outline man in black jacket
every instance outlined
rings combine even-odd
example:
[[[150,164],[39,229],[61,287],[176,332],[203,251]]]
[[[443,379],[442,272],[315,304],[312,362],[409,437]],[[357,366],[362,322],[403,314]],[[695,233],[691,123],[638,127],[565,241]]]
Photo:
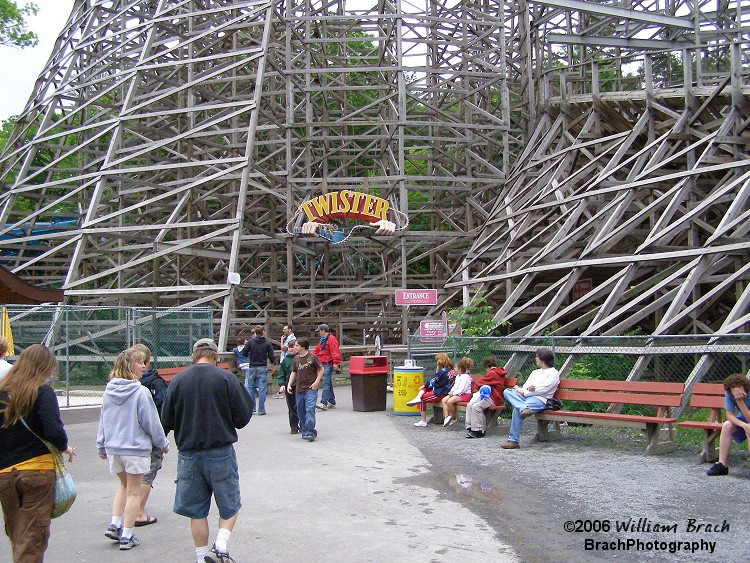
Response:
[[[258,400],[257,411],[259,415],[266,415],[265,407],[266,391],[268,377],[267,366],[268,361],[274,366],[274,352],[272,344],[265,337],[265,330],[261,325],[257,325],[253,330],[249,339],[242,350],[241,355],[248,357],[249,369],[248,376],[245,380],[245,386],[251,398],[253,407],[253,412],[255,412],[255,394],[256,388],[258,393]]]
[[[162,423],[166,433],[174,429],[178,455],[178,467],[174,509],[175,513],[191,518],[191,530],[195,547],[197,561],[212,560],[226,563],[234,561],[228,554],[227,544],[241,507],[238,468],[233,444],[238,440],[236,429],[246,426],[253,414],[250,398],[234,375],[217,367],[218,347],[211,338],[197,340],[193,347],[193,365],[176,375],[170,384],[162,410]],[[219,511],[219,528],[216,540],[209,552],[208,544],[209,534],[208,516],[212,494]]]

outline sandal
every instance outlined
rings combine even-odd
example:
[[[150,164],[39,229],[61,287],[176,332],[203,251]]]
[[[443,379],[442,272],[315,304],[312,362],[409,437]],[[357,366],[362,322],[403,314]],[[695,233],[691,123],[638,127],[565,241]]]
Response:
[[[158,519],[155,517],[150,516],[146,515],[146,520],[140,521],[136,520],[134,524],[135,527],[141,527],[157,523]]]

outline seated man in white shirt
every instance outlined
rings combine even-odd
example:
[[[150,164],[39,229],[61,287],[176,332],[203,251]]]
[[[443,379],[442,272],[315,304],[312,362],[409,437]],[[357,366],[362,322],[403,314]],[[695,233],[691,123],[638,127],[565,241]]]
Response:
[[[520,435],[524,419],[537,412],[545,410],[547,400],[553,396],[559,384],[559,372],[554,366],[554,354],[549,348],[541,348],[536,351],[535,362],[539,369],[532,371],[522,388],[517,386],[511,389],[506,389],[503,394],[505,398],[513,407],[509,439],[500,446],[504,449],[515,449],[519,448]]]

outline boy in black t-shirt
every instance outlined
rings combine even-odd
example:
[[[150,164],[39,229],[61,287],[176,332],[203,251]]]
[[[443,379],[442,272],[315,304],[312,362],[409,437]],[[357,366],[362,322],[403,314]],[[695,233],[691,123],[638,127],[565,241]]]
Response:
[[[292,364],[292,370],[287,388],[288,393],[296,382],[296,396],[297,414],[299,418],[302,438],[311,442],[318,436],[315,427],[315,406],[317,402],[317,391],[320,387],[324,371],[323,366],[317,356],[309,353],[309,339],[300,337],[297,341],[297,353]]]

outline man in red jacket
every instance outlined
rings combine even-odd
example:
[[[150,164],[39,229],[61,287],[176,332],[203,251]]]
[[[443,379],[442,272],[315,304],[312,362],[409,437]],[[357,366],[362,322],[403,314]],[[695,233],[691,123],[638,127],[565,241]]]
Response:
[[[494,357],[486,357],[483,361],[483,366],[487,371],[485,375],[475,381],[477,391],[473,395],[466,408],[466,438],[481,438],[485,436],[486,426],[485,409],[502,404],[505,385],[506,370],[496,366],[497,362]],[[481,386],[490,386],[489,396],[480,391]]]
[[[336,403],[332,381],[332,374],[333,370],[339,371],[341,362],[339,343],[335,336],[331,334],[329,325],[322,323],[316,328],[320,341],[312,353],[317,356],[323,365],[324,371],[322,382],[322,391],[321,402],[316,405],[316,409],[327,410],[335,408]]]

